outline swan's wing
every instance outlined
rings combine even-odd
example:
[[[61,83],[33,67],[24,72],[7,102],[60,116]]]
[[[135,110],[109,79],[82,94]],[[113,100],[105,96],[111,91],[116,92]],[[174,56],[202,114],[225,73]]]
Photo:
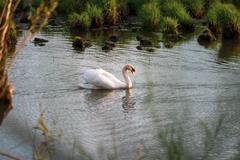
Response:
[[[124,82],[121,81],[112,74],[100,68],[101,69],[96,69],[100,72],[106,77],[110,80],[115,84],[120,84]]]
[[[85,71],[83,75],[83,77],[85,81],[85,83],[95,86],[98,88],[101,88],[110,89],[114,88],[114,84],[105,74],[104,75],[100,69],[91,69],[86,71]]]

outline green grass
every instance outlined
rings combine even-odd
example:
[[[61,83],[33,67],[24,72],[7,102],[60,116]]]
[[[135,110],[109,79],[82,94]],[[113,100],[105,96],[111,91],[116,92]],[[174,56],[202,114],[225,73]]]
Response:
[[[147,26],[152,29],[156,29],[159,28],[161,15],[160,13],[160,9],[158,3],[156,1],[152,1],[148,3],[142,5],[141,10],[139,10],[139,17],[142,22],[144,26]]]
[[[190,27],[193,27],[193,20],[186,10],[184,6],[179,2],[171,0],[170,1],[166,1],[161,8],[162,12],[164,15],[172,18],[176,18],[180,24],[182,28],[182,29]]]
[[[109,25],[114,25],[118,22],[119,18],[118,5],[118,4],[117,0],[110,0],[106,2],[104,10],[105,10],[105,23]]]
[[[91,24],[91,20],[87,12],[83,12],[80,14],[73,12],[75,13],[70,14],[68,18],[68,22],[70,26],[70,28],[74,28],[72,29],[78,28],[82,30],[88,30]]]
[[[204,12],[204,0],[181,0],[181,1],[185,7],[190,13],[192,16],[193,17],[198,19],[202,17]]]
[[[1,12],[4,6],[4,0],[0,0],[0,10]]]
[[[91,19],[91,27],[94,28],[101,27],[103,23],[103,12],[102,8],[95,6],[97,5],[92,5],[88,4],[87,7],[86,11]]]
[[[213,3],[215,4],[210,7],[206,16],[206,20],[209,27],[212,31],[216,33],[216,32],[220,32],[220,27],[219,23],[217,19],[218,19],[218,13],[220,6],[221,8],[221,3]]]
[[[80,13],[86,6],[86,4],[85,0],[59,0],[58,6],[58,10],[60,14],[70,14],[74,12]]]
[[[234,5],[230,4],[214,3],[209,9],[206,20],[207,20],[207,23],[211,30],[213,30],[222,31],[224,36],[230,36],[239,35],[240,33],[240,12],[236,9]]]
[[[169,17],[163,17],[162,21],[161,22],[161,31],[164,31],[162,32],[167,33],[178,34],[178,28],[179,24],[177,19]]]
[[[17,41],[17,34],[16,25],[12,20],[11,24],[8,34],[8,43],[11,45],[16,45]]]

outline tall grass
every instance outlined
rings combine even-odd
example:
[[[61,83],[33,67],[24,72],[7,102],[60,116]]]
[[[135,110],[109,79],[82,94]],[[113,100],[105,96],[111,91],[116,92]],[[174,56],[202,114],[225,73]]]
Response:
[[[172,18],[176,18],[180,24],[182,28],[182,29],[187,28],[192,28],[193,26],[193,20],[188,13],[184,7],[181,3],[176,1],[170,0],[171,1],[166,1],[162,6],[161,8],[162,12],[164,15]]]
[[[86,11],[91,19],[91,27],[94,28],[101,27],[103,23],[103,12],[102,8],[95,6],[97,5],[92,5],[88,4],[87,7]]]
[[[144,26],[147,26],[152,29],[156,29],[159,28],[160,20],[161,17],[160,10],[158,3],[155,1],[153,0],[148,3],[142,5],[141,10],[139,10],[139,16],[141,20],[142,21]]]
[[[88,30],[91,24],[91,20],[87,12],[83,12],[80,14],[73,12],[75,13],[70,14],[68,18],[68,22],[70,26],[70,28],[75,29],[77,28],[81,30]]]
[[[118,22],[119,18],[118,5],[118,4],[117,0],[110,0],[106,2],[105,6],[104,10],[105,8],[105,24],[110,25],[114,25]]]
[[[222,32],[224,36],[224,37],[228,38],[235,37],[235,36],[240,34],[240,12],[236,9],[234,5],[230,4],[215,3],[209,10],[207,14],[207,23],[211,30],[223,31]]]
[[[17,41],[17,34],[16,25],[13,20],[12,22],[11,20],[10,27],[10,28],[7,34],[7,41],[8,45],[12,46],[10,47],[16,47],[13,45],[16,45]]]
[[[198,19],[202,17],[204,12],[204,0],[181,0],[181,1],[186,8],[190,13],[192,16],[193,17]]]
[[[150,2],[147,0],[126,0],[125,2],[124,0],[127,10],[128,14],[130,15],[137,16],[138,12],[140,12],[141,8],[142,5],[148,3],[146,2]]]
[[[221,3],[213,3],[215,4],[211,6],[208,11],[206,18],[207,23],[210,29],[211,30],[215,33],[221,32],[220,31],[220,25],[217,19],[218,19],[218,13],[220,6],[221,8]]]
[[[59,0],[59,2],[58,9],[60,14],[69,14],[73,12],[75,12],[80,13],[86,6],[85,7],[87,0]]]
[[[165,32],[163,33],[178,34],[178,28],[179,24],[177,19],[169,17],[163,17],[163,18],[160,25],[161,27],[161,31]]]

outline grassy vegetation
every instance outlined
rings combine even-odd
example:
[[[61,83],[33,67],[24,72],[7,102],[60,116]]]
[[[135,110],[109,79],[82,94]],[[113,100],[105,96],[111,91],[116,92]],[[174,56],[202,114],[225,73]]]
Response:
[[[139,12],[139,16],[141,20],[142,21],[144,26],[147,26],[152,29],[157,29],[159,27],[161,15],[160,13],[160,9],[157,2],[153,0],[153,1],[150,2],[142,5],[141,10]]]
[[[240,12],[236,9],[234,5],[230,4],[224,4],[217,2],[211,7],[210,8],[207,14],[207,23],[210,29],[214,32],[222,32],[224,37],[227,38],[229,38],[237,36],[240,34]]]
[[[8,45],[12,46],[16,47],[15,46],[17,42],[17,32],[15,23],[12,21],[10,25],[10,27],[9,31],[7,35],[7,39]]]
[[[68,22],[71,28],[74,29],[79,28],[77,29],[84,30],[88,30],[91,24],[91,19],[88,14],[87,12],[84,12],[80,14],[73,12],[75,13],[70,14],[68,20]]]
[[[69,18],[70,26],[80,26],[80,28],[95,28],[100,27],[103,25],[108,26],[115,25],[119,22],[127,20],[129,16],[137,16],[139,20],[143,23],[144,28],[155,29],[160,27],[163,32],[170,33],[178,33],[185,30],[193,30],[196,24],[194,19],[199,19],[203,18],[207,20],[207,24],[212,31],[217,32],[221,30],[225,33],[230,30],[234,33],[239,33],[239,11],[233,5],[239,6],[240,1],[236,0],[163,0],[88,0],[60,0],[58,9],[61,13],[70,15]],[[232,36],[233,34],[227,33]]]
[[[117,0],[110,0],[108,1],[107,1],[104,8],[105,12],[105,24],[110,25],[115,25],[118,21],[120,17],[119,16],[118,8],[118,4]]]
[[[91,28],[97,28],[102,26],[103,22],[103,12],[101,8],[96,6],[97,5],[92,5],[88,4],[87,7],[86,11],[91,19]]]
[[[179,24],[177,19],[169,17],[163,17],[162,21],[161,22],[161,31],[163,31],[165,33],[178,34],[179,32],[178,33],[178,28]]]
[[[189,12],[192,17],[197,18],[197,19],[202,18],[204,11],[204,0],[195,0],[194,2],[191,0],[181,0],[181,1],[185,7]]]
[[[176,1],[170,0],[172,1],[166,1],[161,8],[162,12],[164,15],[172,18],[176,18],[180,24],[181,25],[181,29],[187,29],[192,28],[194,27],[193,22],[193,20],[186,10],[182,3]]]
[[[64,14],[70,14],[74,12],[77,12],[78,13],[84,9],[86,2],[85,0],[59,0],[58,9],[59,13]]]

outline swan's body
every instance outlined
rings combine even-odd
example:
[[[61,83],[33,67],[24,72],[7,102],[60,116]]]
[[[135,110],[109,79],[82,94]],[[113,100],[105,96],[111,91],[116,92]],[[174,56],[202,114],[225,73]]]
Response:
[[[80,85],[82,88],[89,89],[117,89],[132,88],[132,83],[127,71],[135,72],[135,71],[134,67],[130,64],[123,66],[122,72],[125,82],[123,82],[110,73],[102,69],[92,69],[86,70],[83,74],[84,83]]]

